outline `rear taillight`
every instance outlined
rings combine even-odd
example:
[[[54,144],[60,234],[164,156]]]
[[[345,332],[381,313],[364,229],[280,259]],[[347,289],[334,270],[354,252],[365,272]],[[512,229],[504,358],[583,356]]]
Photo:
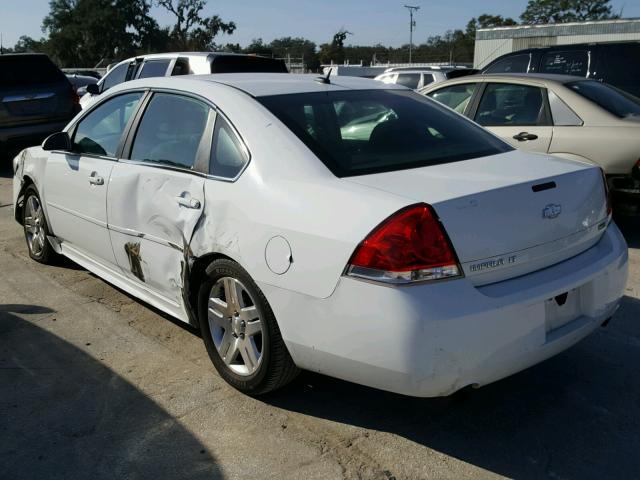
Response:
[[[601,167],[601,173],[603,181],[606,200],[606,208],[607,214],[609,217],[612,213],[612,206],[610,194],[608,185],[605,173],[603,169]]]
[[[461,276],[461,269],[452,245],[432,208],[425,204],[417,204],[400,210],[380,224],[362,241],[353,254],[346,269],[346,275],[388,283],[401,284]]]

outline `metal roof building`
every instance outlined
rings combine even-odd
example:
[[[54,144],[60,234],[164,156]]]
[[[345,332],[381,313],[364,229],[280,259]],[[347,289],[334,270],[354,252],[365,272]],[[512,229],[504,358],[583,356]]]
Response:
[[[496,58],[504,54],[528,48],[585,43],[597,43],[640,40],[640,19],[618,19],[612,20],[558,24],[532,25],[524,25],[509,27],[501,27],[477,30],[474,57],[474,68],[482,68]]]

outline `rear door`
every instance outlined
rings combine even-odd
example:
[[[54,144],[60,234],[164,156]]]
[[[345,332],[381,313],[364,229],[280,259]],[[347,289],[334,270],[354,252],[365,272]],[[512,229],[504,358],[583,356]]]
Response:
[[[517,148],[542,153],[547,153],[551,142],[553,131],[551,116],[549,110],[546,89],[538,86],[507,83],[487,83],[484,87],[479,103],[472,114],[475,121]]]
[[[52,229],[56,236],[99,263],[115,268],[115,261],[107,229],[107,219],[106,202],[110,175],[115,164],[123,134],[144,92],[133,92],[116,96],[107,100],[88,112],[70,132],[73,147],[71,152],[56,151],[50,152],[45,171],[44,196]]]
[[[112,173],[107,199],[110,235],[116,260],[125,275],[145,288],[159,295],[176,311],[182,308],[182,285],[188,246],[193,232],[204,208],[204,174],[208,169],[215,112],[209,105],[198,99],[184,95],[155,92],[145,107],[136,129],[127,141],[124,158],[115,165]]]

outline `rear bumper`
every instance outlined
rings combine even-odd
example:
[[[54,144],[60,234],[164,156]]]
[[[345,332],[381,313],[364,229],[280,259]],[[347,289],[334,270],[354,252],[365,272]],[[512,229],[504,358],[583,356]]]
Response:
[[[24,148],[40,144],[46,137],[53,133],[62,131],[71,118],[50,122],[30,125],[26,125],[7,127],[0,127],[0,143],[3,148]]]
[[[468,385],[484,385],[515,373],[561,352],[585,337],[615,313],[627,282],[628,256],[626,242],[613,222],[598,244],[577,256],[556,265],[524,276],[482,287],[475,287],[465,279],[400,288],[387,287],[343,277],[332,295],[325,299],[317,299],[267,285],[260,285],[269,300],[278,320],[283,336],[295,362],[300,367],[377,388],[408,395],[425,397],[448,395]],[[546,310],[548,300],[575,289],[580,292],[579,312],[560,327],[551,328]]]

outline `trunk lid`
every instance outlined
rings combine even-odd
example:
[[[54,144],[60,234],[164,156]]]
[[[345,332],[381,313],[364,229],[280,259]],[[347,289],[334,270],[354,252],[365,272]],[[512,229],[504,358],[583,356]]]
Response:
[[[505,154],[422,168],[349,178],[348,180],[432,205],[448,233],[466,276],[476,285],[491,283],[535,271],[571,257],[595,244],[602,234],[608,220],[603,180],[599,168],[584,164],[542,155],[514,151]]]

